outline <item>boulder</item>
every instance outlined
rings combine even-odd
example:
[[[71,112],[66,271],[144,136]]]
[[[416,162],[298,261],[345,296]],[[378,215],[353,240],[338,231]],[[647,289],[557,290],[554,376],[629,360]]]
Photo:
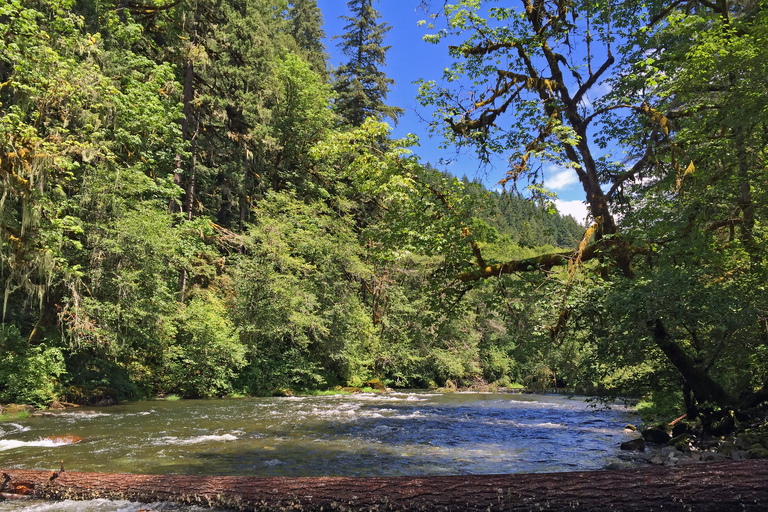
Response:
[[[706,452],[702,452],[701,456],[701,460],[707,462],[718,462],[725,461],[728,457],[722,453],[707,451]]]
[[[646,442],[652,443],[665,444],[671,440],[671,436],[665,431],[657,427],[653,427],[642,431],[642,435]]]
[[[645,451],[645,440],[641,437],[620,444],[621,450],[640,451],[641,452]]]
[[[93,404],[99,407],[105,407],[117,405],[117,399],[113,397],[104,397],[95,404]]]
[[[691,427],[686,421],[682,421],[675,424],[672,428],[672,437],[675,438],[685,434],[691,434]]]
[[[685,433],[681,434],[681,435],[674,437],[668,441],[667,445],[673,447],[681,452],[690,451],[690,436]]]
[[[51,410],[62,410],[66,408],[62,403],[57,400],[55,400],[47,407]]]
[[[8,415],[16,415],[22,413],[32,413],[36,411],[36,407],[29,405],[9,404],[3,407],[2,413]]]
[[[369,380],[364,383],[363,382],[363,387],[368,387],[373,389],[377,391],[386,391],[387,389],[385,385],[378,379],[374,378]]]
[[[56,415],[55,413],[47,411],[37,411],[33,413],[32,414],[33,417],[55,417]]]
[[[737,437],[734,443],[737,448],[744,450],[748,449],[752,447],[756,444],[760,444],[761,438],[758,433],[747,432],[742,434]]]
[[[56,435],[46,436],[39,438],[42,440],[50,440],[62,444],[74,444],[83,440],[83,438],[79,436],[72,434],[64,434],[60,435]]]
[[[748,458],[748,453],[744,450],[734,450],[731,454],[731,459],[735,461],[740,461],[745,459]]]
[[[677,451],[674,447],[670,446],[665,446],[660,450],[659,455],[663,458],[668,458],[671,456],[675,456],[673,455],[677,453]]]

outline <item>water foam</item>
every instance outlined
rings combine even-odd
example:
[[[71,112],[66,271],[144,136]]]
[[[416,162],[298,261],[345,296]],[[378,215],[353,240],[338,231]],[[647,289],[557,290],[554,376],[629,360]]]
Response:
[[[61,440],[57,441],[47,439],[34,441],[4,440],[0,439],[0,451],[5,451],[19,448],[30,447],[44,447],[48,448],[53,447],[62,446],[70,443]]]
[[[203,435],[190,438],[181,439],[173,436],[167,436],[160,439],[160,444],[188,445],[212,442],[217,442],[236,441],[238,437],[231,434],[225,434],[221,435]]]

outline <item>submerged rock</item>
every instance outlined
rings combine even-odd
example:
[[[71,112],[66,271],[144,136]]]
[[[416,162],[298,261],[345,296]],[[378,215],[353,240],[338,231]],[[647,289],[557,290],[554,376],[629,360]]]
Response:
[[[60,435],[56,435],[46,436],[39,438],[42,440],[48,440],[56,442],[62,444],[74,444],[84,440],[85,439],[81,437],[73,434],[64,434]]]

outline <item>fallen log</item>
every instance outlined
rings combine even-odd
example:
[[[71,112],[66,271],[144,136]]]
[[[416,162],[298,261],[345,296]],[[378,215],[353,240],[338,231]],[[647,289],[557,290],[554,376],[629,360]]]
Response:
[[[527,512],[532,511],[613,511],[620,512],[685,511],[703,512],[768,511],[768,460],[741,461],[681,466],[669,468],[652,467],[629,470],[534,474],[449,476],[439,477],[381,477],[361,478],[339,477],[253,477],[117,474],[20,470],[1,470],[4,481],[0,492],[14,492],[15,485],[22,486],[36,498],[81,500],[98,498],[121,499],[144,502],[168,501],[248,511],[445,511],[450,512],[483,511]]]

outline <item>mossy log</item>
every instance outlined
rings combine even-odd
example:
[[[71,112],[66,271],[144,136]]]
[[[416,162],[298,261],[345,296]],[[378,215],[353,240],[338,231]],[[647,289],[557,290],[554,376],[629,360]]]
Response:
[[[365,478],[331,477],[307,478],[115,474],[18,470],[0,470],[4,482],[0,491],[10,494],[19,489],[34,497],[58,500],[105,498],[147,502],[164,501],[215,506],[247,511],[465,511],[622,511],[626,512],[677,511],[715,512],[768,510],[768,460],[750,460],[666,468],[651,467],[632,470],[534,474],[450,476],[438,477],[377,477]]]

